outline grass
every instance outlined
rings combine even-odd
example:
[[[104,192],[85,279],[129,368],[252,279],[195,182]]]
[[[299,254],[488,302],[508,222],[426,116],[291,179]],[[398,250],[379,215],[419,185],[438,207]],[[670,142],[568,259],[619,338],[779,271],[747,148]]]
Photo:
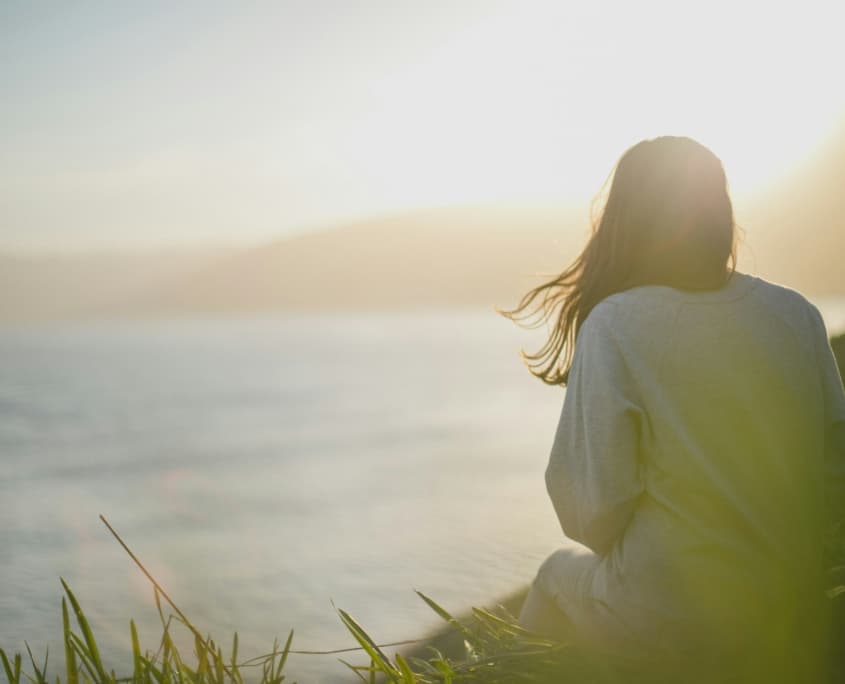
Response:
[[[192,624],[176,614],[165,615],[161,592],[153,587],[162,627],[162,635],[155,651],[142,650],[133,620],[129,625],[132,647],[132,670],[122,676],[104,666],[94,634],[71,588],[62,580],[65,595],[62,600],[64,656],[63,680],[68,684],[90,683],[105,684],[128,682],[139,684],[241,684],[257,681],[263,684],[278,684],[289,681],[284,671],[290,653],[312,653],[292,649],[294,631],[290,632],[283,646],[275,641],[269,653],[249,660],[240,660],[237,632],[226,650],[210,636],[201,636]],[[465,638],[467,656],[457,663],[432,648],[427,658],[404,657],[398,652],[391,658],[346,611],[337,609],[338,616],[360,646],[357,650],[366,658],[365,664],[357,665],[341,660],[361,682],[417,683],[547,681],[547,676],[566,663],[572,672],[585,671],[585,663],[572,648],[536,637],[518,626],[512,616],[474,608],[471,626],[457,620],[430,598],[418,593],[426,603]],[[26,671],[21,653],[10,656],[0,648],[0,664],[10,684],[52,684],[47,676],[49,652],[39,664],[27,645]],[[186,656],[176,647],[173,632],[176,626],[193,633],[194,652]],[[62,682],[61,676],[57,675],[54,682]],[[75,627],[71,622],[71,612],[75,620]]]
[[[163,632],[154,650],[142,649],[134,621],[129,622],[132,650],[132,670],[120,675],[104,666],[92,628],[70,587],[63,581],[62,615],[64,658],[63,676],[65,684],[243,684],[254,682],[277,684],[290,681],[284,670],[290,654],[345,654],[348,650],[362,655],[364,664],[355,664],[339,659],[359,681],[369,684],[388,682],[395,684],[449,684],[454,683],[494,684],[564,682],[611,684],[626,682],[685,681],[689,679],[643,671],[641,666],[591,653],[578,646],[546,640],[524,630],[503,606],[493,610],[473,607],[471,615],[459,621],[429,597],[417,591],[420,598],[447,623],[452,642],[462,642],[462,653],[444,653],[437,648],[438,640],[430,641],[425,650],[417,649],[416,656],[404,656],[397,652],[391,659],[384,649],[411,643],[377,644],[347,611],[336,609],[339,618],[358,644],[358,648],[319,652],[293,650],[293,630],[281,646],[277,640],[266,654],[247,660],[240,659],[237,632],[226,647],[198,630],[103,517],[104,522],[151,583]],[[832,581],[828,594],[833,606],[835,638],[830,682],[845,682],[845,660],[836,645],[845,646],[845,526],[840,525],[832,532],[827,548]],[[20,652],[10,656],[0,647],[0,666],[10,684],[53,684],[48,678],[49,651],[40,663],[26,644],[26,664]],[[172,630],[185,629],[193,638],[193,652],[187,655],[178,650]],[[62,675],[55,675],[55,684],[62,683]]]
[[[151,583],[161,626],[161,636],[154,650],[142,649],[134,621],[129,622],[132,650],[132,672],[119,674],[104,665],[96,639],[84,612],[72,590],[63,579],[62,617],[64,657],[63,673],[66,684],[115,684],[122,682],[137,684],[243,684],[250,682],[277,684],[289,681],[284,669],[290,654],[323,655],[356,652],[366,657],[365,664],[355,664],[339,659],[360,681],[426,684],[437,682],[512,682],[527,658],[542,669],[559,654],[570,651],[566,646],[536,637],[518,626],[515,619],[503,609],[497,612],[474,608],[471,626],[456,619],[430,598],[419,592],[419,596],[464,639],[466,654],[461,660],[450,659],[432,647],[426,657],[404,657],[397,652],[390,658],[383,649],[417,642],[377,644],[354,618],[342,609],[336,609],[339,618],[358,644],[357,648],[334,651],[300,651],[292,648],[294,633],[292,629],[282,647],[276,639],[267,654],[246,660],[239,659],[238,633],[234,634],[229,648],[200,632],[102,515],[103,522]],[[40,663],[26,643],[26,661],[20,653],[9,655],[0,647],[0,669],[10,684],[52,684],[48,678],[49,650]],[[177,647],[173,629],[186,630],[193,639],[193,652],[185,655]],[[55,683],[60,684],[63,676],[55,675]]]

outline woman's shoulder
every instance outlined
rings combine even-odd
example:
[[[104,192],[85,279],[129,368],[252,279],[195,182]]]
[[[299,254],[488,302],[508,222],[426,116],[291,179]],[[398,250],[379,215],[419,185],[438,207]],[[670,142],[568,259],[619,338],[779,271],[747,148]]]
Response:
[[[770,281],[758,276],[747,275],[743,274],[746,278],[753,280],[759,292],[767,295],[781,298],[785,300],[800,304],[810,304],[806,297],[797,290],[787,285]]]
[[[637,327],[653,324],[670,314],[672,303],[671,288],[660,286],[642,286],[610,294],[594,306],[584,322],[584,327],[597,329],[606,328],[618,331],[631,326]]]
[[[625,291],[608,296],[593,307],[585,319],[579,331],[579,338],[591,344],[611,340],[626,347],[633,338],[640,337],[645,330],[659,328],[661,324],[660,319],[666,318],[666,308],[654,302],[649,303],[648,296],[630,291]]]
[[[815,328],[821,320],[818,310],[807,298],[795,289],[744,273],[734,272],[724,287],[714,290],[687,291],[660,285],[640,286],[612,294],[601,301],[591,310],[583,325],[586,336],[611,334],[615,337],[654,339],[663,335],[675,334],[672,330],[683,321],[694,324],[698,322],[709,325],[725,316],[753,319],[760,315],[788,319],[794,326]]]
[[[797,290],[786,285],[768,281],[759,277],[753,279],[756,281],[755,298],[765,305],[780,312],[782,316],[791,318],[798,324],[815,328],[820,326],[824,328],[823,318],[819,310],[807,297]]]
[[[662,285],[644,285],[618,292],[607,297],[595,307],[597,317],[604,316],[629,317],[624,314],[635,311],[640,312],[658,309],[669,310],[676,306],[688,307],[702,304],[708,308],[725,304],[746,303],[753,304],[765,301],[771,304],[808,311],[815,311],[816,307],[800,292],[787,286],[766,280],[760,277],[736,271],[732,273],[726,284],[721,288],[709,290],[684,290]]]

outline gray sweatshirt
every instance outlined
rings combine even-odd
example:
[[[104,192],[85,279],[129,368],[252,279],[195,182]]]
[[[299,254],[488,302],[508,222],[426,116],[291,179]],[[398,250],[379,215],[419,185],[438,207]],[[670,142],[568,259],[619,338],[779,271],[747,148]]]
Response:
[[[724,289],[692,293],[659,286],[640,287],[608,297],[593,309],[579,332],[567,392],[546,475],[548,491],[566,536],[592,549],[596,560],[573,578],[571,616],[577,622],[591,622],[598,633],[641,644],[701,648],[719,644],[739,647],[750,639],[784,642],[816,618],[822,594],[824,518],[837,515],[843,497],[835,492],[845,478],[845,396],[820,313],[797,292],[736,272]]]

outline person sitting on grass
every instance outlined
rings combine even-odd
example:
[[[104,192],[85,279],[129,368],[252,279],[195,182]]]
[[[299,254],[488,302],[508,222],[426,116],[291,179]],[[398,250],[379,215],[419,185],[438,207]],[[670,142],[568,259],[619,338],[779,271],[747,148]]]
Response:
[[[823,539],[827,521],[841,519],[845,468],[845,396],[820,312],[797,292],[735,270],[735,224],[722,163],[710,150],[687,137],[662,137],[634,144],[618,161],[601,215],[582,254],[557,277],[529,291],[514,310],[502,313],[525,326],[550,321],[550,336],[539,352],[524,355],[531,371],[546,383],[567,388],[546,474],[548,493],[569,543],[550,555],[540,568],[519,617],[524,628],[553,638],[574,640],[600,652],[659,666],[674,665],[713,681],[822,682],[826,639]]]

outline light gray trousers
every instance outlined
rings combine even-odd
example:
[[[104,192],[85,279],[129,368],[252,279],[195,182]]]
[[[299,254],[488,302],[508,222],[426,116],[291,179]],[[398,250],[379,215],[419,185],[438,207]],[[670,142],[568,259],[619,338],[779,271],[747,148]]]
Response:
[[[573,542],[571,545],[558,549],[547,558],[540,567],[523,605],[519,618],[519,625],[536,634],[557,640],[571,640],[574,635],[574,623],[580,623],[582,616],[585,596],[592,571],[600,559],[597,555],[587,548]]]

